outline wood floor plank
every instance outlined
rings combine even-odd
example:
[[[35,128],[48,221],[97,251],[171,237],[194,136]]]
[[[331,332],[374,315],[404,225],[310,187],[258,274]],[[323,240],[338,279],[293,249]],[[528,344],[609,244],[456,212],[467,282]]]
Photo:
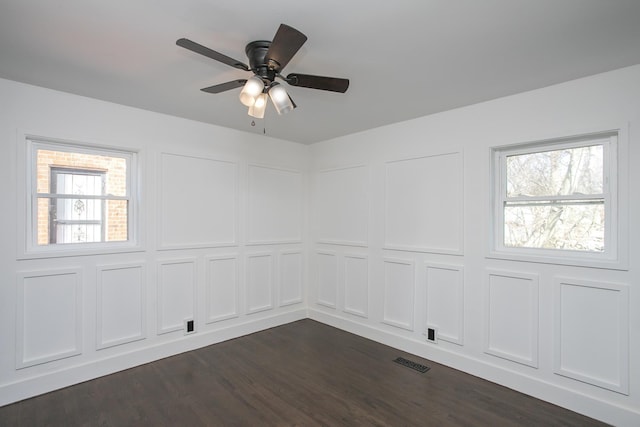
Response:
[[[464,373],[307,319],[164,359],[0,408],[0,426],[342,426],[603,426],[600,422]],[[427,373],[421,373],[393,362],[399,356],[431,367]]]

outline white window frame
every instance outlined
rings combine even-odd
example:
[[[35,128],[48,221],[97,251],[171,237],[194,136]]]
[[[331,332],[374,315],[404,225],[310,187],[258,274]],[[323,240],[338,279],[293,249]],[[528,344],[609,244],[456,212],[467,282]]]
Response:
[[[18,259],[58,257],[112,253],[142,251],[139,224],[139,185],[138,150],[127,149],[60,140],[52,138],[24,135],[23,143],[24,149],[24,170],[25,176],[24,197],[25,201],[23,233],[19,243]],[[106,200],[128,200],[127,226],[129,238],[125,241],[37,245],[37,199],[43,197],[47,197],[48,193],[38,194],[37,189],[37,150],[47,150],[126,158],[127,165],[126,188],[126,196],[85,196],[89,198],[100,198]]]
[[[491,213],[491,234],[488,258],[505,259],[532,262],[626,270],[628,268],[626,239],[621,231],[626,229],[626,201],[621,202],[619,195],[624,194],[626,169],[619,160],[626,158],[626,144],[622,144],[624,137],[620,129],[611,131],[497,147],[491,148],[491,172],[492,182]],[[507,198],[506,158],[510,156],[581,147],[594,145],[603,145],[603,194],[605,214],[605,247],[604,252],[516,247],[508,247],[504,245],[504,207],[507,200],[516,202],[517,198]],[[570,200],[572,196],[551,197],[544,197],[545,200],[555,199]],[[592,196],[580,196],[580,199],[587,199]],[[533,202],[536,198],[529,198]]]

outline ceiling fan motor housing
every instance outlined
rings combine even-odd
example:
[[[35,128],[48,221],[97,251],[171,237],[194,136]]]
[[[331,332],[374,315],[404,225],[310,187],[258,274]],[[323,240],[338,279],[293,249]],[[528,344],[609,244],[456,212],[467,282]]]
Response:
[[[254,73],[265,81],[265,87],[272,83],[275,79],[279,65],[275,60],[267,60],[266,57],[268,51],[271,44],[271,41],[254,41],[246,45],[245,51],[249,61],[250,68]]]

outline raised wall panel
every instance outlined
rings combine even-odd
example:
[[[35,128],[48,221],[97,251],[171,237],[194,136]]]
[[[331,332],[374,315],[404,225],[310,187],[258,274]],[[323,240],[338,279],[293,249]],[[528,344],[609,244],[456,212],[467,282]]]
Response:
[[[206,258],[206,282],[205,286],[206,298],[205,310],[206,322],[210,323],[227,319],[237,317],[239,313],[238,262],[236,255],[210,257]]]
[[[367,318],[368,316],[369,282],[368,265],[368,256],[352,254],[345,254],[344,259],[344,311],[348,313]]]
[[[450,254],[463,254],[463,155],[459,152],[388,162],[386,164],[385,189],[385,212],[384,247],[389,249]]]
[[[426,269],[427,290],[426,313],[426,327],[437,329],[438,339],[461,345],[463,344],[464,316],[464,275],[462,266],[428,263]]]
[[[302,208],[303,204],[302,191],[302,174],[297,171],[292,171],[269,167],[254,165],[249,165],[247,222],[248,236],[248,244],[260,244],[300,242],[302,238]]]
[[[181,260],[161,261],[158,268],[158,282],[157,294],[158,302],[157,307],[158,313],[158,334],[168,333],[169,332],[183,330],[185,319],[194,319],[195,315],[195,295],[196,273],[196,261],[192,259]]]
[[[629,394],[629,291],[626,285],[596,282],[569,278],[556,278],[554,284],[554,373],[624,394]]]
[[[279,291],[280,306],[284,306],[299,303],[303,301],[303,257],[301,251],[284,251],[280,253],[280,293]]]
[[[384,258],[384,306],[383,321],[385,324],[412,331],[414,327],[415,282],[414,261]]]
[[[356,246],[368,246],[369,194],[369,186],[368,167],[363,165],[350,167],[320,171],[315,175],[316,189],[315,212],[318,241],[322,243],[329,243]]]
[[[161,249],[232,246],[237,244],[237,167],[236,163],[200,157],[163,153],[160,157],[160,181],[159,243]]]
[[[533,274],[492,270],[488,272],[486,284],[485,304],[486,326],[485,352],[492,355],[537,368],[538,356],[538,276]]]
[[[271,253],[254,254],[247,255],[246,270],[246,305],[247,313],[253,313],[268,310],[273,308],[273,257]]]
[[[16,346],[16,368],[22,368],[82,354],[82,320],[81,273],[79,269],[60,269],[62,270],[36,271],[17,273],[17,297]]]
[[[316,255],[317,269],[317,303],[324,306],[332,308],[336,308],[337,302],[337,258],[335,253],[327,251],[318,251]]]
[[[98,266],[97,271],[97,320],[96,343],[98,350],[138,340],[145,338],[145,308],[146,304],[145,295],[145,271],[143,263],[134,264],[107,266]]]

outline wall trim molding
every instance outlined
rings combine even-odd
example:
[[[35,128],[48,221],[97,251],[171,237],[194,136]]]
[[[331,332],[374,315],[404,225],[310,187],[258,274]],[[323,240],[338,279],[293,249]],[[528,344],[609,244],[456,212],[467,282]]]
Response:
[[[424,333],[429,328],[437,328],[437,339],[445,341],[462,346],[464,345],[464,319],[465,297],[465,287],[464,264],[442,263],[428,261],[424,263],[426,294],[427,301],[425,306],[426,310],[424,325]],[[455,335],[448,334],[442,331],[438,324],[430,322],[431,315],[429,305],[430,292],[434,284],[429,281],[429,269],[449,271],[455,272],[460,280],[456,285],[456,289],[458,293],[457,305],[458,313],[457,317],[458,327]]]
[[[342,285],[343,300],[344,302],[342,312],[361,317],[365,319],[369,317],[370,293],[370,289],[371,287],[369,255],[368,254],[348,253],[344,253],[342,261],[343,270]],[[363,311],[349,305],[348,294],[349,277],[348,262],[349,259],[354,260],[359,260],[364,261],[366,269],[366,290],[365,295],[366,299]]]
[[[517,271],[510,271],[499,269],[485,269],[484,294],[484,321],[485,325],[484,334],[484,353],[537,369],[539,364],[539,275],[532,273]],[[493,329],[494,321],[492,313],[492,288],[491,277],[499,277],[509,279],[513,279],[528,282],[528,308],[530,317],[526,331],[529,336],[529,349],[528,354],[518,354],[496,345],[493,341],[492,333]],[[501,322],[498,320],[494,322],[499,326]],[[508,305],[512,305],[511,301]]]
[[[58,360],[81,355],[83,351],[83,314],[82,305],[83,299],[82,270],[79,266],[61,269],[37,270],[22,271],[18,272],[16,286],[16,299],[17,303],[16,312],[15,337],[15,367],[17,370]],[[58,277],[67,275],[72,282],[73,290],[72,301],[66,301],[72,306],[73,328],[73,347],[29,357],[25,350],[27,339],[27,322],[25,318],[28,314],[27,301],[26,279],[35,278]]]
[[[597,281],[560,276],[553,278],[553,372],[559,375],[629,396],[629,350],[630,346],[629,295],[629,286],[625,284],[602,281]],[[618,317],[617,326],[618,330],[611,332],[613,336],[619,337],[619,341],[614,348],[614,352],[617,356],[618,369],[616,370],[617,378],[604,378],[599,374],[591,374],[580,369],[573,369],[564,358],[562,342],[563,332],[563,303],[564,299],[562,293],[564,287],[569,287],[617,293],[617,313]]]
[[[146,263],[142,261],[126,263],[98,265],[96,268],[97,281],[96,286],[96,350],[101,350],[120,345],[136,341],[147,339],[147,306],[146,302],[147,294],[147,278]],[[140,273],[140,283],[138,283],[140,296],[140,305],[139,309],[140,321],[140,329],[138,334],[123,336],[109,340],[104,338],[104,321],[103,314],[105,285],[103,279],[104,273],[108,271],[125,270],[132,270],[139,269]]]
[[[204,260],[205,264],[205,280],[204,284],[205,306],[205,324],[215,323],[221,321],[239,317],[240,313],[240,259],[238,254],[235,253],[225,254],[206,256]],[[230,260],[234,261],[234,288],[233,292],[235,300],[234,301],[233,311],[225,314],[218,314],[212,313],[210,304],[213,290],[211,285],[213,284],[213,265],[217,262],[228,261]]]
[[[176,323],[172,325],[165,325],[165,314],[162,309],[164,305],[165,292],[163,288],[164,284],[163,279],[163,267],[171,265],[177,265],[182,264],[191,266],[192,279],[189,285],[192,293],[192,297],[190,302],[191,316],[195,316],[197,312],[196,309],[197,305],[198,291],[197,287],[198,273],[198,258],[194,257],[184,257],[186,258],[164,259],[158,260],[156,264],[157,273],[156,294],[156,302],[157,306],[156,315],[156,334],[159,335],[182,330],[183,326],[182,322]]]

